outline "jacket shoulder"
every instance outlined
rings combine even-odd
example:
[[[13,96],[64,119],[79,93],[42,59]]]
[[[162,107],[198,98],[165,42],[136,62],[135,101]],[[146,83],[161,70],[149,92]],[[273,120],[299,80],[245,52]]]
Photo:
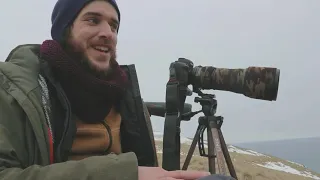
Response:
[[[38,86],[38,77],[40,69],[40,60],[38,55],[39,51],[40,45],[36,44],[27,44],[23,45],[20,45],[13,49],[9,54],[5,61],[6,62],[0,62],[0,76],[4,76],[7,78],[1,78],[2,81],[5,79],[10,81],[16,85],[22,90],[26,93],[32,90]],[[3,81],[2,84],[7,84]]]

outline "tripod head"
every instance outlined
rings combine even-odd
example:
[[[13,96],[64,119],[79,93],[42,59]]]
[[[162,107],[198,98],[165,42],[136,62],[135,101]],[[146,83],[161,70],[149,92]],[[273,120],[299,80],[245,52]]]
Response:
[[[213,94],[206,94],[202,93],[198,88],[197,90],[193,90],[199,95],[199,97],[195,97],[194,100],[195,103],[199,103],[202,107],[202,109],[198,111],[192,112],[192,111],[185,113],[181,115],[181,120],[190,120],[192,117],[201,112],[203,112],[205,116],[214,116],[217,110],[217,101],[215,98],[217,97]]]
[[[209,94],[206,94],[202,95],[202,97],[195,97],[194,102],[199,103],[202,107],[202,112],[203,112],[205,116],[212,116],[216,113],[217,105],[217,101],[215,98],[214,100],[215,96],[216,95]]]

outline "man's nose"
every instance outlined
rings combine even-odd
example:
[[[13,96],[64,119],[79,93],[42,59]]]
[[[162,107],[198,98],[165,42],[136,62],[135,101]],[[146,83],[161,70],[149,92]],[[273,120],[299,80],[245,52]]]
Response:
[[[108,24],[104,24],[100,27],[99,32],[99,36],[102,37],[108,38],[112,37],[113,33],[114,34],[110,25]]]

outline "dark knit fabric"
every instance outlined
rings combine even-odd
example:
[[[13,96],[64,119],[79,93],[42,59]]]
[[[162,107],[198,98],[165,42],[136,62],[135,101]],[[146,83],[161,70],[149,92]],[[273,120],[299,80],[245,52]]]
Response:
[[[97,77],[88,71],[81,65],[80,61],[74,58],[63,50],[59,43],[53,40],[45,40],[41,46],[40,53],[42,58],[47,61],[52,68],[54,74],[64,90],[70,102],[73,113],[84,122],[101,122],[106,117],[110,110],[112,105],[117,105],[117,104],[123,95],[127,84],[127,78],[125,73],[115,61],[112,65],[113,69],[112,73],[103,79]]]
[[[65,30],[74,20],[83,7],[93,0],[58,0],[54,7],[51,17],[52,26],[51,29],[51,33],[52,39],[57,41],[60,42],[63,40],[63,34]],[[108,2],[115,8],[118,14],[118,19],[120,23],[120,13],[119,9],[115,0],[105,0]],[[119,31],[119,26],[118,29]]]

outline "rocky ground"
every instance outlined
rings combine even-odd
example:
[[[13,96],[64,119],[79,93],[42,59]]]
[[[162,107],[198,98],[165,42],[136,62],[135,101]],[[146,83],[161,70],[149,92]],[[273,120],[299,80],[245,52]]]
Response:
[[[249,150],[240,148],[228,144],[228,149],[232,160],[236,170],[237,175],[239,180],[296,180],[315,179],[320,180],[320,174],[318,174],[309,170],[302,165],[275,157],[263,154]],[[188,169],[199,170],[204,170],[208,171],[208,163],[207,158],[199,156],[198,147],[196,147],[194,154],[192,158]],[[182,167],[187,154],[191,143],[184,141],[181,147],[181,167]],[[156,142],[157,146],[159,163],[161,167],[162,155],[162,140],[158,138]]]

